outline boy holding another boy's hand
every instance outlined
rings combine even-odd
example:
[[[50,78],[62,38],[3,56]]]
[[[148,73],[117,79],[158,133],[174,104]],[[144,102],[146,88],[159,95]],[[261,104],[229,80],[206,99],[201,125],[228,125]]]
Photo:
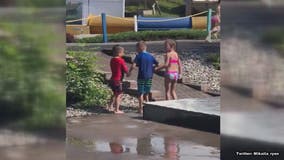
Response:
[[[134,67],[138,67],[138,74],[137,81],[138,85],[138,90],[139,96],[138,94],[139,106],[139,113],[143,113],[143,108],[142,106],[144,97],[142,96],[145,96],[146,101],[149,101],[149,94],[151,90],[154,67],[158,66],[158,62],[151,54],[146,51],[147,47],[145,42],[143,41],[141,41],[136,44],[136,49],[138,53],[135,58],[133,63],[130,69],[128,76],[130,76],[131,72],[134,68]]]

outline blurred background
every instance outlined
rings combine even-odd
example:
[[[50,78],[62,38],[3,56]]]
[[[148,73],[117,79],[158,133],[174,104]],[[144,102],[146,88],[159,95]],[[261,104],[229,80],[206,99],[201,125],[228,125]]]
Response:
[[[256,0],[244,1],[222,0],[222,23],[221,62],[222,79],[221,86],[221,143],[222,159],[274,159],[278,160],[283,159],[284,149],[284,128],[283,124],[284,118],[284,46],[284,24],[283,17],[284,1],[276,0]],[[251,153],[256,152],[278,153],[281,155],[275,156],[256,156],[252,155],[242,156],[237,156],[237,152],[247,152]]]
[[[64,159],[65,155],[64,143],[65,137],[65,44],[64,24],[65,12],[65,0],[0,0],[0,70],[1,74],[0,83],[0,122],[1,126],[0,131],[0,156],[2,160],[15,159]]]

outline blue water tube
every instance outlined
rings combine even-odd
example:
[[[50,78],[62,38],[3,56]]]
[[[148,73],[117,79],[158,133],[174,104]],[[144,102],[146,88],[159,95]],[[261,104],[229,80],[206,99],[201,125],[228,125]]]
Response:
[[[164,30],[179,29],[183,29],[188,28],[186,29],[192,28],[192,20],[190,17],[174,18],[166,18],[150,17],[146,17],[138,16],[137,18],[138,30]]]

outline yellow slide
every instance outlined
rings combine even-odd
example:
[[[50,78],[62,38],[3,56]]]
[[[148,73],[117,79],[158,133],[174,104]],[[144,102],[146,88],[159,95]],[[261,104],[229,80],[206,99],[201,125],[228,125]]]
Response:
[[[106,18],[107,24],[107,32],[111,34],[112,33],[116,33],[130,31],[134,31],[134,18],[124,18],[109,16],[107,14]],[[88,17],[88,24],[86,25],[90,26],[90,33],[93,34],[102,34],[102,20],[101,16],[94,16],[92,15]]]

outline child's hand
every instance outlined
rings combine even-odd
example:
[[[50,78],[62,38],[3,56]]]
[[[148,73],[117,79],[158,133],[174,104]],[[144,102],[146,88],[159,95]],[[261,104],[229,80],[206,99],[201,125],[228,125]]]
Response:
[[[156,67],[154,68],[155,72],[159,71],[159,67]]]

